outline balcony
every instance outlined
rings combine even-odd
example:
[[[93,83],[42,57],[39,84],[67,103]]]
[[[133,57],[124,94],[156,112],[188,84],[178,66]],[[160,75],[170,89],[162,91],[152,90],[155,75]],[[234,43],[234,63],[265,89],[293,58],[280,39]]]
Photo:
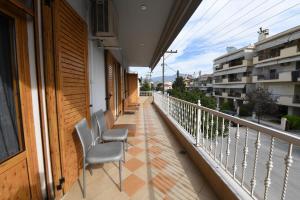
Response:
[[[228,83],[250,83],[251,82],[251,78],[249,77],[240,77],[238,78],[229,78]]]
[[[214,91],[213,95],[216,96],[222,96],[222,92],[220,91]]]
[[[214,189],[220,186],[212,176],[217,175],[231,191],[235,194],[237,199],[298,199],[298,192],[300,188],[299,181],[300,176],[298,172],[300,165],[300,137],[239,118],[228,115],[208,108],[171,97],[155,93],[154,96],[154,103],[164,120],[168,123],[176,137],[184,141],[188,153],[192,155],[193,160],[200,158],[204,159],[214,172],[209,175],[208,180],[216,183]],[[203,162],[199,161],[199,165],[205,165]],[[200,171],[207,169],[206,165]],[[224,192],[221,196],[226,199]]]
[[[293,103],[296,104],[300,104],[300,95],[294,95],[293,99]]]
[[[282,72],[280,73],[270,74],[266,74],[254,75],[252,78],[253,83],[266,82],[291,82],[292,80],[292,73],[290,72]]]
[[[241,92],[229,92],[228,95],[228,97],[234,97],[241,98],[242,94]]]
[[[280,50],[279,53],[273,55],[265,54],[259,57],[259,56],[254,57],[253,60],[253,64],[258,64],[262,63],[279,59],[281,59],[294,56],[300,55],[300,51],[299,53],[298,48],[296,44],[295,46],[287,47]]]
[[[139,111],[132,115],[123,115],[118,119],[117,124],[136,124],[136,131],[129,134],[129,148],[123,170],[123,192],[119,192],[118,181],[118,168],[116,164],[105,164],[93,169],[93,175],[87,174],[87,199],[134,199],[138,200],[171,199],[211,199],[209,200],[217,199],[216,194],[205,179],[203,175],[192,161],[171,131],[159,115],[153,105],[151,105],[151,97],[140,97],[140,106]],[[64,200],[71,200],[82,199],[80,184],[77,182],[71,189],[69,193],[65,196]]]
[[[224,98],[228,97],[228,93],[226,92],[222,92],[222,97],[226,97]]]

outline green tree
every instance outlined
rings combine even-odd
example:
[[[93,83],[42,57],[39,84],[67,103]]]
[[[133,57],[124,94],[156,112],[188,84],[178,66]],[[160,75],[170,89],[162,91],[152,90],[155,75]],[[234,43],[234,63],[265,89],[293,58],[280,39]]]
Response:
[[[261,119],[264,115],[269,114],[273,114],[277,112],[278,108],[277,103],[276,105],[277,99],[273,97],[272,93],[270,92],[266,89],[261,88],[257,88],[257,89],[250,92],[246,94],[246,99],[248,102],[250,108],[255,112],[258,119],[258,122],[259,124]]]
[[[141,89],[140,87],[141,91],[150,91],[151,89],[151,88],[150,84],[148,80],[144,80],[144,82],[142,84]]]
[[[172,85],[172,89],[183,92],[184,90],[185,92],[186,88],[183,78],[184,77],[178,76],[180,77],[177,77],[175,81],[174,81]]]
[[[158,83],[155,90],[158,91],[163,91],[163,84],[162,83]]]

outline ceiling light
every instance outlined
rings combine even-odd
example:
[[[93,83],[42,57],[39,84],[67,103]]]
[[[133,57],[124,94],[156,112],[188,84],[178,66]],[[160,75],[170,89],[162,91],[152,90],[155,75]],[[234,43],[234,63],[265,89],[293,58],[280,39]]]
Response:
[[[140,8],[142,11],[146,11],[147,10],[147,6],[144,4],[142,4],[141,3]]]
[[[143,47],[146,45],[144,43],[140,43],[140,46]]]

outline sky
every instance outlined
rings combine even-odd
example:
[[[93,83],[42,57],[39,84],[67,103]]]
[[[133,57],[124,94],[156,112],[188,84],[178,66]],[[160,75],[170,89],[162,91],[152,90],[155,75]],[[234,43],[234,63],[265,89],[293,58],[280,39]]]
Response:
[[[293,27],[300,25],[300,0],[203,0],[195,12],[178,35],[169,48],[169,50],[177,50],[178,54],[165,54],[166,64],[165,75],[174,75],[178,69],[182,74],[198,74],[201,70],[201,74],[212,73],[213,61],[216,58],[226,53],[226,47],[233,46],[237,48],[241,48],[257,42],[258,35],[258,31],[260,27],[269,29],[270,36],[286,30]],[[151,72],[149,68],[130,67],[131,70],[139,73],[139,76],[145,76]],[[152,73],[152,77],[162,76],[162,58]]]

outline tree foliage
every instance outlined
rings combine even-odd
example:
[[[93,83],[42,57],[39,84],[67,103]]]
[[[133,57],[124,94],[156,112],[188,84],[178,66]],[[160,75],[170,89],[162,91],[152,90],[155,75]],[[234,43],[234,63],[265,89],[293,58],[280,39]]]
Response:
[[[180,76],[176,78],[172,85],[172,89],[177,91],[181,91],[182,92],[186,90],[186,87],[184,82],[183,77]]]
[[[151,90],[151,86],[148,80],[144,80],[140,89],[142,91],[150,91]]]
[[[258,124],[260,121],[261,117],[267,114],[273,114],[277,112],[278,108],[277,103],[276,105],[277,99],[273,97],[272,93],[270,92],[266,89],[261,88],[257,88],[257,89],[250,92],[246,94],[246,99],[248,102],[250,108],[255,112],[258,119]]]
[[[199,99],[200,101],[202,106],[203,106],[214,109],[216,108],[216,101],[213,97],[209,97],[204,94],[204,93],[197,89],[187,90],[186,89],[183,91],[176,89],[172,88],[174,89],[168,90],[168,93],[172,96],[189,102],[197,104]]]
[[[162,83],[158,83],[155,89],[157,91],[163,91],[163,84]]]

